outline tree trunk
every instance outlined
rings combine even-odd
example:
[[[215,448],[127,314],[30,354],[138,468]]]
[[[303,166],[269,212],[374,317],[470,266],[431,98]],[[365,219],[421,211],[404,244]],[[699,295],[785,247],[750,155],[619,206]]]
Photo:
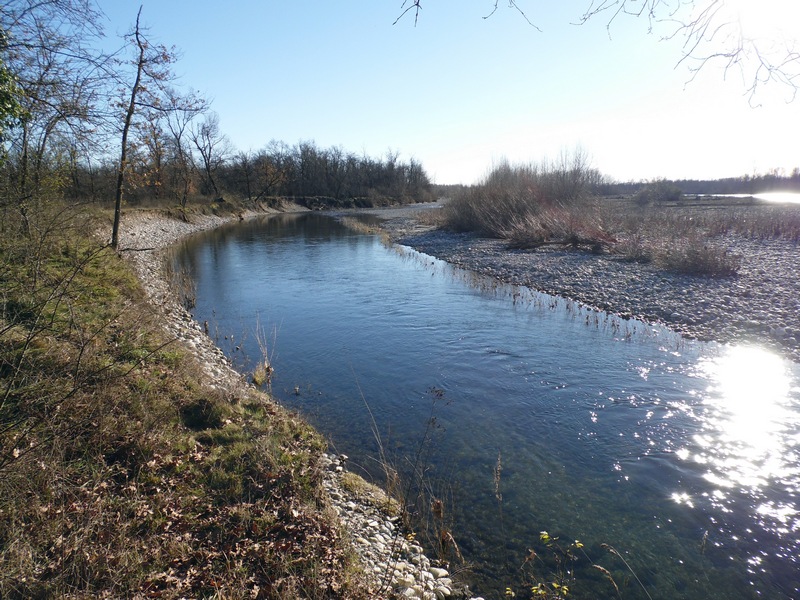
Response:
[[[131,91],[130,101],[127,109],[122,134],[120,159],[117,176],[114,218],[111,245],[115,250],[118,248],[121,211],[127,155],[127,138],[135,110],[135,104],[145,60],[145,47],[140,37],[139,22],[142,8],[140,7],[137,17],[135,29],[135,37],[139,52],[139,57],[137,63],[137,71],[135,81]]]

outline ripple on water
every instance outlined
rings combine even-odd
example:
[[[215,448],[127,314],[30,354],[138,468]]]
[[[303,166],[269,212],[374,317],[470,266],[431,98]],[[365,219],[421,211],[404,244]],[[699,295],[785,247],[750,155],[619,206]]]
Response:
[[[284,402],[302,411],[357,465],[370,469],[377,449],[367,404],[387,454],[404,473],[422,456],[428,492],[446,501],[449,527],[466,558],[475,563],[475,591],[501,596],[506,585],[518,584],[529,548],[547,557],[539,532],[585,543],[576,591],[597,596],[612,593],[605,578],[590,566],[598,563],[624,584],[624,598],[646,597],[621,560],[601,545],[610,543],[626,559],[653,597],[712,598],[791,597],[797,588],[798,524],[797,516],[800,367],[756,350],[687,342],[663,329],[587,310],[580,304],[481,279],[408,249],[398,255],[374,237],[354,234],[315,214],[286,223],[278,220],[242,225],[199,241],[181,259],[198,281],[196,317],[244,341],[235,359],[244,370],[260,353],[249,332],[257,317],[268,332],[274,329],[274,390],[311,389],[315,393],[285,393]],[[546,573],[556,565],[545,558],[538,567]]]

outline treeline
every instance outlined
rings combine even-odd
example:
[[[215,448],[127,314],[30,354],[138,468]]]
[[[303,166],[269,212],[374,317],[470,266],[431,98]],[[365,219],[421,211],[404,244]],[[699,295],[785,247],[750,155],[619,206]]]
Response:
[[[203,153],[194,145],[180,151],[177,141],[160,131],[162,138],[136,150],[128,165],[127,202],[132,205],[183,204],[189,199],[205,198],[214,201],[227,198],[269,204],[285,197],[308,207],[331,206],[370,206],[427,201],[433,198],[432,186],[422,165],[414,159],[401,160],[398,153],[390,151],[380,158],[354,154],[340,147],[320,148],[311,140],[292,145],[274,140],[258,151],[235,151],[224,139],[222,144],[208,145]],[[74,199],[89,198],[99,202],[113,202],[118,167],[111,161],[105,161],[93,168],[79,163],[69,179],[67,194]]]
[[[102,32],[103,15],[92,0],[14,0],[0,5],[0,215],[6,223],[15,214],[25,230],[41,204],[62,198],[112,205],[186,205],[188,201],[227,201],[274,202],[277,197],[288,197],[310,206],[374,205],[431,199],[431,184],[420,162],[402,159],[394,150],[379,158],[353,154],[340,147],[321,148],[309,140],[292,145],[274,141],[257,151],[238,151],[225,135],[208,101],[189,88],[178,87],[173,67],[178,58],[175,50],[149,40],[139,14],[132,12],[132,26],[114,51],[105,50],[114,45]],[[119,221],[115,216],[114,239]]]
[[[800,192],[800,168],[794,168],[790,174],[786,175],[779,170],[775,170],[765,174],[746,175],[712,180],[704,180],[684,179],[672,180],[666,179],[658,180],[658,184],[667,184],[679,189],[681,193],[689,195],[730,194],[753,194],[778,191],[787,192]],[[600,189],[602,195],[626,195],[635,194],[643,188],[657,182],[605,182]]]

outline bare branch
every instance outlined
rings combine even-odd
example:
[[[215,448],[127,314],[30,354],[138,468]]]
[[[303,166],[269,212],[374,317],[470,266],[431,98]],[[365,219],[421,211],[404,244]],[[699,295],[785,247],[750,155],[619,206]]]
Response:
[[[622,15],[640,18],[646,15],[650,33],[657,27],[672,28],[661,39],[668,40],[684,36],[682,55],[675,65],[687,64],[690,74],[689,84],[697,77],[698,73],[712,63],[720,64],[725,78],[734,67],[740,72],[751,105],[758,90],[769,83],[778,84],[789,90],[789,102],[796,97],[800,83],[800,56],[796,48],[798,42],[795,38],[781,48],[773,37],[746,35],[747,22],[724,0],[615,0],[590,0],[590,4],[576,24],[583,24],[601,15],[605,16],[610,38],[611,27]]]
[[[508,0],[509,2],[508,7],[516,9],[529,25],[541,32],[541,29],[532,22],[530,20],[522,9],[517,4],[516,0]],[[493,16],[498,9],[499,0],[495,0],[494,6],[491,12],[483,18],[488,19]]]
[[[420,0],[405,0],[401,6],[401,13],[393,23],[393,25],[400,21],[407,13],[413,10],[415,13],[414,25],[416,26],[418,21],[419,15],[421,8]]]
[[[393,25],[398,23],[406,14],[413,11],[415,16],[414,21],[416,27],[422,9],[421,0],[405,0],[401,6],[401,13],[393,23]],[[532,22],[518,4],[516,0],[508,0],[508,7],[516,9],[529,25],[540,31],[542,30]],[[494,15],[498,9],[499,4],[499,0],[495,0],[494,5],[490,13],[482,18],[488,19]]]

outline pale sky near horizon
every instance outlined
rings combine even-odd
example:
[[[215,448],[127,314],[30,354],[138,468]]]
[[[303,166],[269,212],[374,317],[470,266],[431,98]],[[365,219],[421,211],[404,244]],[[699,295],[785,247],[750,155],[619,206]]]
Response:
[[[494,0],[425,0],[417,26],[411,13],[395,24],[403,1],[251,0],[144,0],[142,18],[151,39],[182,51],[175,69],[184,85],[198,90],[211,99],[222,130],[238,150],[258,149],[275,139],[291,144],[312,139],[319,147],[340,146],[351,152],[380,156],[390,149],[420,161],[435,183],[474,183],[499,161],[534,162],[579,147],[590,155],[592,165],[615,180],[718,178],[800,167],[800,97],[789,103],[787,90],[769,85],[749,103],[745,84],[734,69],[725,76],[718,65],[708,64],[693,81],[685,63],[680,65],[682,39],[662,40],[669,30],[660,25],[650,34],[646,18],[620,17],[607,31],[607,18],[599,16],[582,25],[574,25],[591,1],[517,0],[539,32],[502,0],[491,19],[484,19],[494,5]],[[750,27],[774,35],[771,24],[782,26],[784,35],[800,38],[800,0],[725,0],[746,7]],[[126,33],[134,22],[140,2],[99,0],[109,35]]]

